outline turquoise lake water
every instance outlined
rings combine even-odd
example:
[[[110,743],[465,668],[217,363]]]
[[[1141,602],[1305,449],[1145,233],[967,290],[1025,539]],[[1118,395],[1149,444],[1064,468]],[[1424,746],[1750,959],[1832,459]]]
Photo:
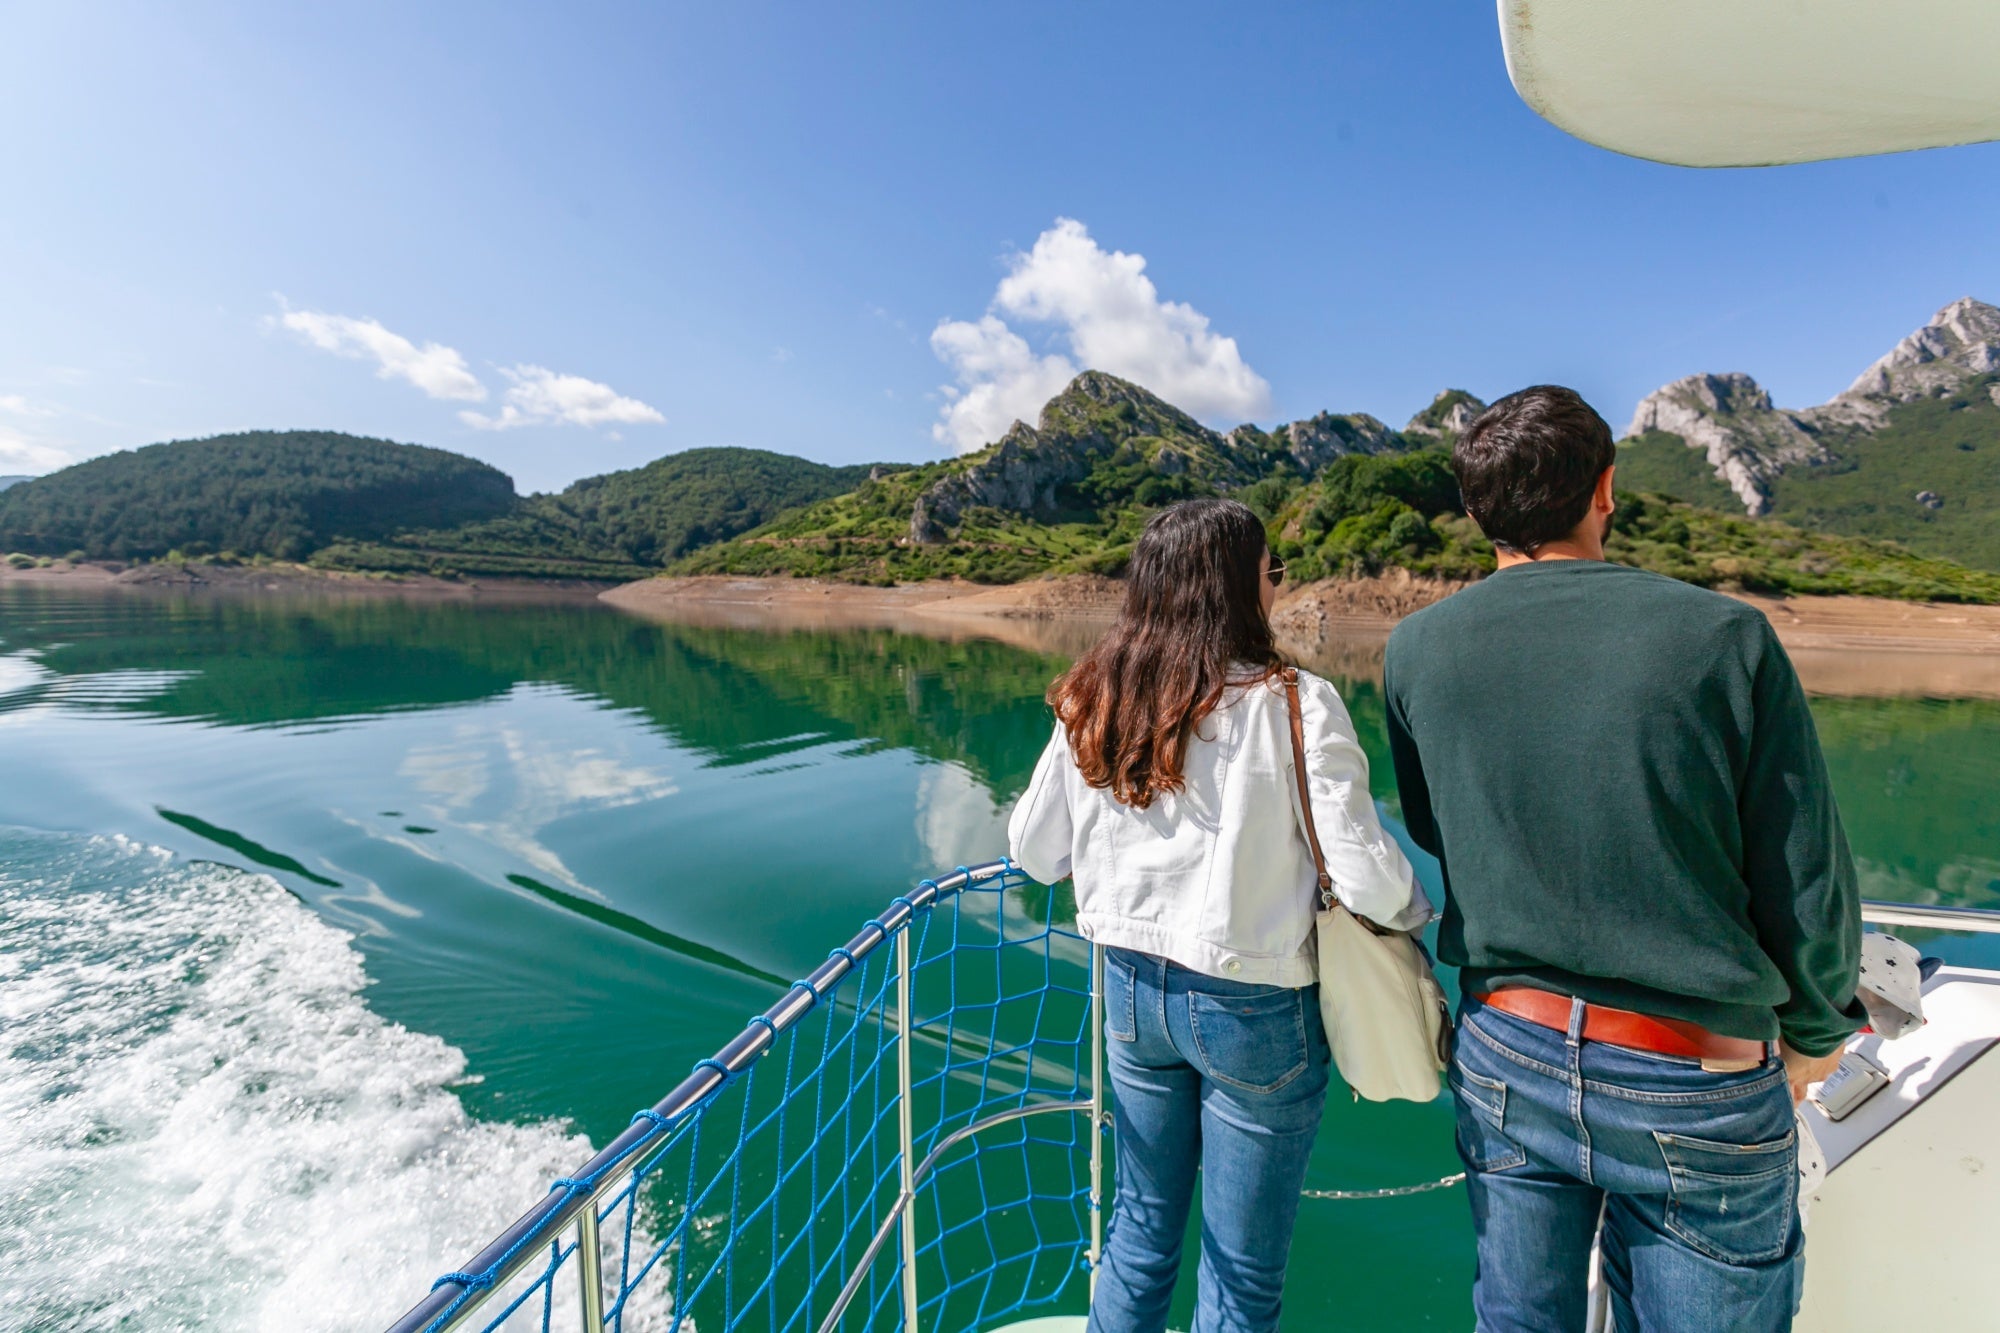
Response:
[[[1049,733],[1041,692],[1066,658],[975,638],[954,642],[889,631],[790,631],[649,624],[598,606],[267,600],[0,588],[0,1004],[9,1035],[0,1059],[0,1329],[378,1328],[674,1083],[919,876],[1004,852],[1004,819]],[[1820,698],[1814,708],[1869,897],[2000,907],[2000,703],[1961,700]],[[1285,1326],[1384,1330],[1469,1324],[1470,1234],[1459,1192],[1398,1201],[1305,1203]],[[1308,1183],[1326,1189],[1406,1184],[1456,1169],[1445,1108],[1356,1105],[1335,1093]],[[1363,668],[1342,683],[1391,807],[1378,686]],[[1920,940],[1952,960],[2000,966],[1994,944]]]

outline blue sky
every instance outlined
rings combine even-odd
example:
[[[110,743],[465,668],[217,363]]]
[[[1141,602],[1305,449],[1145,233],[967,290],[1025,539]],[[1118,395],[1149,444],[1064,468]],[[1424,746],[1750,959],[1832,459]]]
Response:
[[[0,472],[34,472],[113,449],[244,428],[327,427],[458,449],[492,461],[535,490],[697,445],[744,444],[838,462],[944,456],[1070,368],[1121,356],[1217,424],[1365,410],[1398,425],[1448,384],[1489,397],[1540,379],[1574,383],[1620,428],[1645,392],[1694,370],[1748,370],[1786,406],[1823,401],[1939,307],[1964,294],[2000,300],[2000,145],[1758,171],[1696,172],[1623,159],[1569,138],[1529,113],[1508,86],[1488,3],[776,5],[7,5],[0,63]]]

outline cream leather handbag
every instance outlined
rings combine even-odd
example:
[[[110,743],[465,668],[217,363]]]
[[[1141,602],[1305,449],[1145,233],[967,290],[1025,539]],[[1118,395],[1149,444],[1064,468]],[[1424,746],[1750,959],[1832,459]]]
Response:
[[[1451,1029],[1447,1003],[1425,952],[1410,934],[1382,928],[1352,913],[1334,894],[1311,807],[1296,669],[1287,667],[1281,674],[1287,697],[1296,784],[1307,840],[1316,866],[1319,901],[1316,924],[1321,1014],[1339,1073],[1358,1097],[1379,1101],[1397,1099],[1428,1103],[1439,1095],[1441,1074],[1448,1060]]]

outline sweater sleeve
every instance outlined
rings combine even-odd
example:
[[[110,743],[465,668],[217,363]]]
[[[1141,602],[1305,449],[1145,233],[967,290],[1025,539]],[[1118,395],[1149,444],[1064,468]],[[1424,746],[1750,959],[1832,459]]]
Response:
[[[1358,742],[1353,723],[1334,685],[1301,672],[1301,713],[1306,742],[1307,777],[1315,824],[1336,894],[1349,910],[1395,930],[1414,930],[1426,924],[1435,913],[1400,848],[1382,827],[1370,789],[1368,761]]]
[[[1384,690],[1388,739],[1404,824],[1412,840],[1427,852],[1442,859],[1443,852],[1421,756],[1409,725],[1397,671],[1396,639],[1392,636],[1385,658],[1384,673]]]
[[[1750,892],[1750,913],[1760,944],[1789,984],[1791,996],[1776,1008],[1781,1034],[1793,1048],[1812,1056],[1831,1054],[1866,1020],[1856,996],[1861,932],[1859,887],[1814,726],[1796,673],[1767,623],[1753,683],[1754,726],[1738,805],[1744,841],[1744,876]]]
[[[1025,792],[1016,805],[1009,819],[1009,856],[1029,877],[1042,884],[1053,884],[1071,874],[1073,826],[1067,798],[1064,768],[1072,763],[1066,731],[1059,721]]]

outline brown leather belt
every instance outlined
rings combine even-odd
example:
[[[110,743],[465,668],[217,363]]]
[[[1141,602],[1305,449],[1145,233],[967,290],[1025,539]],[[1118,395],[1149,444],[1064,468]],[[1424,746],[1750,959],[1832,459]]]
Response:
[[[1746,1068],[1761,1064],[1770,1054],[1769,1043],[1714,1034],[1698,1024],[1585,1003],[1582,1036],[1584,1040],[1709,1062],[1745,1063]],[[1572,998],[1528,987],[1509,987],[1473,997],[1483,1004],[1535,1024],[1567,1034],[1570,1029]]]

